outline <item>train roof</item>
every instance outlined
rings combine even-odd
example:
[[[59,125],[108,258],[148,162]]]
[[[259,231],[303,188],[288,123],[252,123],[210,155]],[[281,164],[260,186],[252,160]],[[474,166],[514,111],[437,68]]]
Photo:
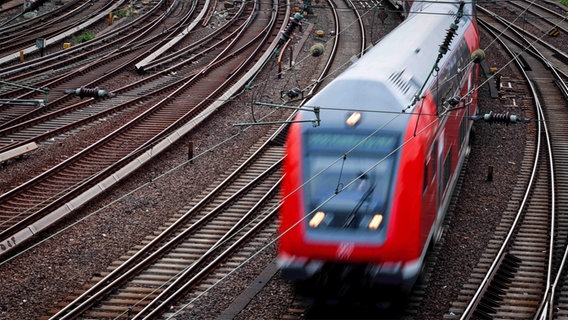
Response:
[[[414,12],[405,21],[386,36],[360,59],[330,83],[307,102],[305,106],[319,106],[323,108],[331,108],[399,112],[408,107],[414,97],[426,81],[426,89],[433,78],[427,79],[439,54],[439,48],[445,39],[448,30],[455,19],[458,8],[458,2],[453,4],[446,2],[441,3],[428,2],[419,6],[420,13]],[[465,4],[464,15],[460,21],[449,51],[442,59],[438,65],[441,67],[471,22],[471,4]],[[340,116],[336,121],[344,121],[344,117]],[[322,111],[322,124],[326,120]]]

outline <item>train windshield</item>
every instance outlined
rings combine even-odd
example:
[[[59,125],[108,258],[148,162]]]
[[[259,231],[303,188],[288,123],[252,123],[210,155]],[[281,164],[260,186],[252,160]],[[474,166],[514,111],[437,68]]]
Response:
[[[399,135],[384,133],[378,133],[374,135],[348,134],[341,132],[328,132],[312,131],[305,134],[304,157],[304,180],[306,184],[304,190],[306,212],[310,213],[306,220],[308,228],[308,233],[319,238],[324,237],[332,231],[336,233],[341,230],[348,234],[353,234],[356,229],[358,234],[372,232],[378,235],[386,233],[384,226],[388,222],[389,196],[391,190],[397,156],[396,149],[400,143]]]

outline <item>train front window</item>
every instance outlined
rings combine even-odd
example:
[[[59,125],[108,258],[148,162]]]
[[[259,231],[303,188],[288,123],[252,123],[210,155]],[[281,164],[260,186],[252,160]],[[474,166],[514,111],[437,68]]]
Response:
[[[347,233],[355,230],[380,233],[388,219],[389,197],[392,185],[394,168],[396,161],[396,153],[391,154],[399,145],[399,138],[393,134],[383,134],[371,136],[356,134],[346,134],[342,132],[311,132],[305,134],[306,142],[304,148],[304,180],[306,184],[304,190],[306,212],[311,213],[305,221],[311,233],[322,233],[341,230]]]

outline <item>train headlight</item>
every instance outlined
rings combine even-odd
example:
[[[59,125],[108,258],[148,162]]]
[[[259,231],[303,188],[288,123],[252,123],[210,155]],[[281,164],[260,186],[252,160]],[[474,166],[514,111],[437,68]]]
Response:
[[[380,226],[383,220],[383,215],[381,214],[375,214],[368,224],[368,228],[372,230],[377,230]]]
[[[314,216],[310,219],[309,224],[309,226],[313,228],[317,228],[325,218],[325,214],[323,211],[319,211],[314,214]]]
[[[354,112],[347,118],[346,123],[349,126],[354,126],[358,124],[361,119],[362,116],[360,112]]]

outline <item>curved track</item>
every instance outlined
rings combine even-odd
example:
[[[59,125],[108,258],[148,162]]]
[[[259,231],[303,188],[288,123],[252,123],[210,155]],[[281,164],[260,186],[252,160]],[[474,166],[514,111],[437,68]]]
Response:
[[[229,262],[225,261],[245,243],[249,241],[269,223],[269,236],[275,231],[274,215],[277,201],[276,193],[280,175],[279,170],[283,155],[281,146],[265,143],[246,161],[212,190],[203,195],[200,200],[180,210],[180,215],[168,226],[162,227],[163,232],[156,234],[155,238],[142,242],[140,251],[134,251],[116,263],[107,274],[95,279],[86,291],[53,316],[58,319],[74,318],[80,314],[84,317],[93,318],[121,317],[127,315],[133,319],[154,318],[180,296],[187,296],[191,299],[196,299],[221,277],[211,274],[220,268],[231,270]]]
[[[112,1],[99,1],[91,3],[86,1],[72,1],[55,9],[54,12],[34,18],[35,19],[25,20],[21,23],[7,25],[0,28],[2,35],[0,38],[0,56],[4,56],[34,46],[37,38],[49,39],[67,31],[73,30],[75,31],[83,29],[80,25],[96,16],[107,15],[109,11],[123,4],[125,1],[114,2]]]
[[[156,47],[163,46],[167,41],[168,34],[174,32],[194,16],[196,8],[173,5],[163,13],[160,6],[155,6],[139,18],[118,26],[94,39],[76,46],[63,52],[54,52],[43,59],[32,60],[21,65],[9,66],[0,68],[0,75],[3,79],[1,89],[4,97],[15,101],[44,99],[43,108],[37,108],[37,104],[19,105],[15,103],[6,103],[0,106],[1,128],[7,128],[40,116],[57,111],[77,101],[67,94],[67,90],[84,87],[91,88],[117,85],[132,82],[133,78],[130,74],[134,63]],[[172,27],[164,35],[163,26],[168,25]]]
[[[530,42],[536,46],[525,50],[527,36],[517,29],[517,35],[504,27],[499,27],[499,23],[509,24],[494,17],[498,16],[482,8],[479,18],[481,25],[492,32],[508,50],[529,84],[527,89],[535,104],[534,118],[538,129],[534,138],[528,141],[519,182],[495,235],[494,245],[487,249],[484,255],[487,259],[480,262],[470,284],[465,287],[451,309],[452,318],[460,317],[464,319],[492,318],[525,319],[549,312],[554,294],[551,285],[562,268],[561,261],[567,246],[566,237],[568,224],[563,214],[568,210],[564,201],[558,201],[568,196],[562,186],[568,177],[565,166],[567,155],[565,151],[566,142],[562,119],[568,115],[560,88],[565,82],[566,76],[562,74],[564,66],[551,67],[549,56],[552,49],[543,47],[539,41]],[[510,83],[508,78],[502,88],[505,92]],[[524,90],[515,83],[517,95]]]
[[[148,110],[119,129],[67,160],[37,177],[2,195],[0,209],[4,217],[2,224],[2,253],[13,248],[14,242],[18,244],[79,206],[86,199],[91,198],[111,185],[124,174],[117,174],[117,170],[131,170],[156,154],[157,146],[171,143],[177,139],[178,134],[166,141],[161,140],[188,124],[193,125],[202,121],[206,114],[212,112],[209,108],[227,89],[248,72],[254,63],[268,47],[267,38],[278,24],[277,16],[278,10],[265,9],[250,7],[251,18],[246,28],[241,30],[238,38],[234,39],[198,72],[187,75],[177,87],[163,98],[157,99]],[[189,94],[192,100],[180,99],[176,104],[176,98]],[[144,153],[148,148],[150,153]]]
[[[3,124],[0,130],[0,152],[12,149],[32,142],[44,140],[52,136],[66,132],[89,123],[93,123],[100,119],[126,109],[138,108],[140,103],[149,103],[157,97],[164,95],[178,87],[185,81],[183,77],[190,77],[200,72],[210,62],[214,53],[219,51],[218,48],[230,43],[242,26],[246,23],[246,19],[242,17],[244,7],[240,7],[238,14],[222,29],[225,33],[215,32],[216,37],[200,42],[200,46],[207,46],[190,57],[179,62],[162,71],[135,81],[112,91],[111,95],[118,97],[101,101],[96,98],[88,98],[79,102],[67,96],[50,103],[50,108],[38,109]],[[119,73],[129,66],[128,64],[120,66],[88,84],[86,86],[120,81],[124,76]],[[208,54],[212,55],[208,58],[204,58]],[[226,30],[231,26],[232,30]],[[130,82],[128,78],[125,82]],[[64,104],[59,108],[59,104]],[[176,76],[172,77],[173,72]]]

